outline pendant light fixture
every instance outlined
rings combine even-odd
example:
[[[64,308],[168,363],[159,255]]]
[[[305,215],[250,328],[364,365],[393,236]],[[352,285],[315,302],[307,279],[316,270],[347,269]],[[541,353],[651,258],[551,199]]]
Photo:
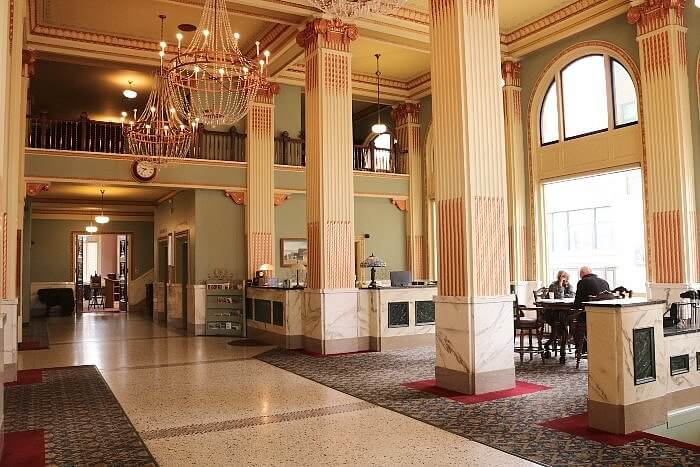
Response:
[[[105,191],[106,190],[102,189],[100,190],[101,194],[101,214],[95,217],[95,222],[99,224],[104,224],[109,223],[110,219],[109,217],[104,215],[104,195]]]
[[[97,226],[93,225],[92,220],[88,226],[86,226],[85,231],[92,234],[97,232],[98,230]]]
[[[133,80],[129,80],[128,83],[129,85],[128,89],[124,89],[123,91],[123,95],[129,99],[133,99],[137,97],[137,92],[132,89]]]
[[[375,54],[377,66],[376,72],[377,82],[377,123],[372,126],[372,132],[379,135],[387,132],[387,126],[381,122],[381,118],[380,114],[381,110],[380,99],[380,78],[381,74],[379,66],[380,54]]]

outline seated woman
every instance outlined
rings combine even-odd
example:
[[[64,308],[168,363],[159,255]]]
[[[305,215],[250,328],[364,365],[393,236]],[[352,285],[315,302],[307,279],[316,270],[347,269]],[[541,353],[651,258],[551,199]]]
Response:
[[[562,270],[557,273],[557,280],[552,283],[548,288],[548,292],[553,293],[555,299],[572,298],[574,297],[574,292],[569,281],[569,274],[565,271]]]

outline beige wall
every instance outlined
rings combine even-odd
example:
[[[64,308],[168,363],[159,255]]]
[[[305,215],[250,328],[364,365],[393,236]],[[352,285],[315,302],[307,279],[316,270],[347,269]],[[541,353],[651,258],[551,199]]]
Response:
[[[158,205],[155,212],[154,221],[154,235],[152,238],[155,263],[159,262],[158,253],[158,239],[184,231],[189,231],[190,245],[190,254],[194,255],[196,234],[195,221],[195,192],[191,190],[186,190],[180,192],[170,199]],[[160,268],[155,268],[154,273],[154,280],[157,282],[166,282],[167,278],[161,276]]]
[[[301,87],[288,85],[281,85],[279,94],[275,95],[275,101],[274,136],[279,136],[282,132],[287,131],[292,138],[297,138],[302,128],[302,108],[303,90]]]
[[[98,237],[99,241],[100,255],[99,274],[104,277],[111,273],[117,273],[117,235],[111,234],[106,235],[101,235]]]

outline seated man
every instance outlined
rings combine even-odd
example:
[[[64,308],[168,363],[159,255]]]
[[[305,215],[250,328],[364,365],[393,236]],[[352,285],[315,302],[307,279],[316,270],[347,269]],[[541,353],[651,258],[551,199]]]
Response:
[[[548,292],[553,294],[553,298],[557,299],[570,298],[574,297],[574,293],[569,280],[569,274],[565,271],[562,270],[557,273],[557,280],[552,283],[548,288]]]
[[[606,290],[610,290],[609,284],[604,280],[593,274],[591,268],[587,266],[582,266],[579,272],[580,280],[577,285],[574,303],[574,308],[581,309],[584,302],[590,301],[590,296],[595,296]]]

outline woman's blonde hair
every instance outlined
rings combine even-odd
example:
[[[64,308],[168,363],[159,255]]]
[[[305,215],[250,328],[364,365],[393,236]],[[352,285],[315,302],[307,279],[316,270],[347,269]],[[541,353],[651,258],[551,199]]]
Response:
[[[561,270],[557,272],[557,281],[559,281],[564,275],[568,280],[570,277],[570,276],[567,271]]]

